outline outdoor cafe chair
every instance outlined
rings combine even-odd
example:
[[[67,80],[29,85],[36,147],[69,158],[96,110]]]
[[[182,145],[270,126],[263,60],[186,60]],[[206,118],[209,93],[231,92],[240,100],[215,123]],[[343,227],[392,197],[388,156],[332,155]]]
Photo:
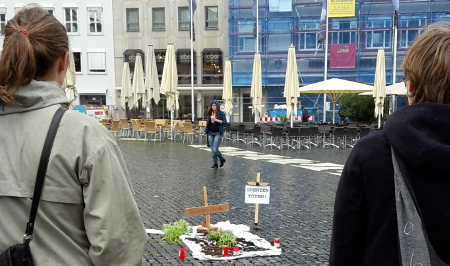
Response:
[[[118,138],[119,136],[118,137],[119,126],[120,120],[114,120],[113,119],[112,124],[110,131],[109,129],[110,133],[115,134]]]
[[[155,141],[157,140],[156,135],[158,132],[156,128],[156,123],[153,121],[145,121],[145,137],[146,141],[153,140],[151,141]],[[149,140],[148,135],[152,135],[153,133],[154,138]],[[159,140],[161,143],[161,136],[159,136]]]
[[[299,128],[298,135],[298,148],[304,147],[308,149],[311,149],[310,132],[310,127],[305,127],[303,126]]]
[[[126,118],[122,118],[118,120],[120,120],[120,136],[122,137],[127,136],[128,138],[130,131],[130,129],[128,124],[128,120]],[[125,132],[126,130],[126,134],[125,136]]]
[[[270,143],[265,146],[275,147],[279,149],[283,148],[282,147],[283,139],[283,128],[281,127],[272,127],[272,130],[270,136]],[[274,139],[275,137],[275,141],[274,143]],[[279,145],[276,144],[279,143]]]
[[[245,130],[246,124],[244,123],[240,123],[238,127],[237,136],[233,141],[235,142],[242,141],[245,145],[246,143],[246,138],[245,140],[246,132],[246,128]]]
[[[291,127],[293,128],[288,128],[288,132],[286,138],[286,145],[288,149],[291,148],[295,149],[294,142],[297,141],[298,143],[298,133],[300,128],[298,127]]]
[[[193,131],[192,123],[187,121],[183,122],[184,125],[183,130],[183,143],[184,143],[186,136],[190,136],[191,140],[191,145],[193,142],[194,136],[198,134],[196,131]]]
[[[131,122],[132,122],[133,130],[134,135],[137,140],[141,138],[141,134],[144,133],[145,133],[145,127],[142,127],[140,124],[140,123],[139,119],[132,119]]]
[[[353,126],[354,127],[349,127],[351,126],[347,127],[345,134],[344,149],[348,146],[353,148],[357,141],[357,139],[358,131],[357,133],[358,128]]]
[[[358,139],[360,139],[368,135],[369,135],[371,129],[369,128],[371,127],[364,126],[366,127],[361,127],[359,128],[359,132]]]
[[[252,128],[252,132],[250,134],[250,141],[245,144],[247,145],[251,145],[256,144],[260,146],[264,145],[261,142],[261,127],[257,125],[256,125]]]

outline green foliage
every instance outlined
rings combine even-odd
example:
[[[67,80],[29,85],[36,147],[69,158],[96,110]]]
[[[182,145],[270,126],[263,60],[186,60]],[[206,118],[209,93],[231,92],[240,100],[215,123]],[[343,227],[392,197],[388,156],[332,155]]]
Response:
[[[277,115],[277,116],[279,120],[279,122],[284,123],[282,122],[287,122],[289,121],[289,117],[286,115],[280,116],[282,115]]]
[[[356,94],[345,94],[340,97],[340,113],[344,116],[348,118],[353,121],[359,121],[367,123],[371,123],[375,121],[374,112],[375,107],[374,98],[371,96],[363,96]],[[387,113],[389,108],[389,98],[386,96],[384,106],[384,113]]]
[[[189,225],[185,220],[181,219],[180,221],[176,222],[175,221],[173,226],[169,224],[163,224],[163,230],[165,234],[163,238],[164,239],[165,239],[170,243],[181,243],[179,237],[189,231],[188,228]]]
[[[227,246],[231,248],[237,244],[237,241],[235,240],[233,235],[231,231],[209,231],[208,234],[208,239],[214,242],[215,245],[220,246]]]

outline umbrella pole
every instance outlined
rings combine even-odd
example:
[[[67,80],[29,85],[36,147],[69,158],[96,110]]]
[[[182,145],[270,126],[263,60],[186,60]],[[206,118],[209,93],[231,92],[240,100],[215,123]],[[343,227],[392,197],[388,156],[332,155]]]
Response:
[[[381,125],[381,116],[379,113],[378,118],[378,129],[380,129]]]
[[[336,101],[333,101],[333,123],[335,123],[335,105]]]
[[[293,128],[293,118],[291,114],[290,119],[291,128]]]

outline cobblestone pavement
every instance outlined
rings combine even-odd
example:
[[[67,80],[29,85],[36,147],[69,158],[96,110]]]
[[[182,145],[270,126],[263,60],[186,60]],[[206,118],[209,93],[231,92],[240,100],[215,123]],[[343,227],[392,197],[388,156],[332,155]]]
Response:
[[[332,220],[335,192],[339,178],[339,174],[351,150],[318,149],[306,150],[273,150],[256,147],[248,147],[242,144],[234,144],[228,141],[222,143],[221,150],[227,160],[225,167],[221,169],[209,169],[212,164],[211,154],[204,145],[191,145],[179,143],[159,143],[131,141],[120,141],[120,146],[130,173],[142,219],[146,229],[162,229],[162,225],[185,219],[190,225],[200,225],[204,219],[204,215],[187,217],[184,214],[185,208],[203,206],[203,186],[207,188],[209,205],[229,203],[231,211],[224,213],[211,214],[211,224],[227,220],[234,224],[244,224],[250,226],[251,232],[271,242],[276,238],[281,238],[282,255],[278,256],[245,258],[226,261],[200,261],[192,257],[189,249],[182,244],[169,244],[161,239],[161,235],[149,234],[149,240],[143,259],[143,265],[328,265],[329,244],[331,236]],[[257,172],[261,172],[261,182],[269,182],[271,187],[270,205],[260,205],[258,228],[254,224],[254,204],[244,204],[244,189],[247,181],[256,181]],[[178,251],[180,247],[186,247],[186,259],[182,261],[178,259]],[[289,164],[281,164],[284,159]]]

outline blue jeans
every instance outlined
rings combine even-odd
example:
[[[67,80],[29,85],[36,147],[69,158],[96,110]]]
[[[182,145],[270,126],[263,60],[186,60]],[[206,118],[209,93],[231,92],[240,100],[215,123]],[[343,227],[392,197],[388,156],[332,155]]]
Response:
[[[210,146],[212,154],[212,156],[214,164],[218,164],[218,162],[217,157],[221,161],[225,160],[224,159],[220,151],[218,150],[221,142],[222,140],[222,135],[218,132],[208,132],[208,139]]]

